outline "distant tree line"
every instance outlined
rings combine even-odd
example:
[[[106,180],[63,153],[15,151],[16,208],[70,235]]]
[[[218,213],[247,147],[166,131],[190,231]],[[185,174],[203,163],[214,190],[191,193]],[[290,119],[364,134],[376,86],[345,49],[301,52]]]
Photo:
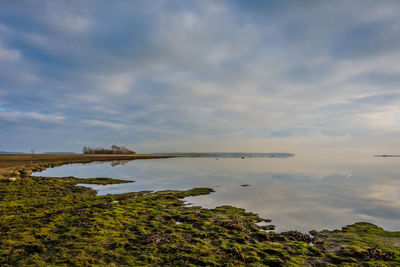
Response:
[[[96,148],[88,146],[84,146],[82,150],[83,154],[136,154],[136,152],[131,150],[130,150],[124,146],[122,146],[112,145],[111,148],[104,148],[96,147]]]

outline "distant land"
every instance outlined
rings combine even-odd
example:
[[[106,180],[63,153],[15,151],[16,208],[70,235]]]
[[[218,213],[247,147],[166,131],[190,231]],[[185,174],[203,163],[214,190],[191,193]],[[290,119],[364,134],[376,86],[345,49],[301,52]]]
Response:
[[[74,152],[43,152],[43,154],[77,154]]]
[[[36,154],[77,154],[74,152],[44,152],[42,153],[33,153]],[[31,154],[31,152],[14,152],[4,151],[0,151],[0,154]]]
[[[152,153],[148,155],[174,155],[179,156],[192,155],[196,155],[206,157],[229,158],[286,158],[295,156],[295,154],[289,153],[259,153],[237,152],[209,152],[205,153],[193,152],[171,152],[167,153]],[[42,153],[34,153],[37,154],[81,154],[74,152],[44,152]],[[32,154],[28,152],[18,152],[0,151],[0,154]],[[400,155],[375,155],[375,157],[400,157]]]
[[[400,155],[388,155],[385,154],[381,155],[374,155],[374,157],[400,157]]]
[[[249,158],[261,158],[265,157],[274,158],[274,157],[279,158],[284,158],[291,157],[295,156],[295,154],[289,153],[258,153],[236,152],[213,152],[201,153],[195,152],[187,153],[189,152],[181,153],[176,152],[174,153],[152,153],[154,154],[158,154],[179,155],[197,155],[207,157],[207,156],[211,157],[228,158],[244,158],[242,157]]]

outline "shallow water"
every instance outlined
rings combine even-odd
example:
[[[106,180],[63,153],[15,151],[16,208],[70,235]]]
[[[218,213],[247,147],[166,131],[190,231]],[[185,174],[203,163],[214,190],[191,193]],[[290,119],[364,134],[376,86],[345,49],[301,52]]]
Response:
[[[111,194],[144,190],[189,189],[196,187],[212,187],[216,192],[209,195],[186,198],[187,202],[209,208],[224,205],[236,206],[257,213],[262,217],[271,219],[277,227],[276,231],[297,230],[303,231],[329,229],[337,229],[345,225],[360,221],[367,221],[383,227],[388,230],[400,230],[400,158],[380,158],[369,156],[323,156],[306,157],[297,155],[290,158],[210,158],[182,158],[137,160],[125,162],[114,162],[66,165],[34,174],[44,176],[74,176],[83,178],[98,177],[110,177],[134,180],[134,183],[100,186],[102,185],[88,185],[102,194]]]

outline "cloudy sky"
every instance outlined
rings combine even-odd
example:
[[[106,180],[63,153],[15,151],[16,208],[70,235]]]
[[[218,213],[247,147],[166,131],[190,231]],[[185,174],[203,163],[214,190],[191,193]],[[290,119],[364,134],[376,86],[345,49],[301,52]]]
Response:
[[[298,153],[302,151],[361,151],[369,153],[400,153],[400,1],[182,1],[18,1],[0,0],[0,150],[23,151],[79,151],[83,145],[97,145],[124,144],[140,152],[193,151],[247,151],[262,152],[281,151]]]

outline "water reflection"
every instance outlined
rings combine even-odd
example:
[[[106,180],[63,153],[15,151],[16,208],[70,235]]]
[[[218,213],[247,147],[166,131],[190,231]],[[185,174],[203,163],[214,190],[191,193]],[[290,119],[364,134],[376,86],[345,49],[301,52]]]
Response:
[[[209,187],[215,190],[213,194],[188,198],[188,202],[208,208],[224,205],[231,205],[243,208],[256,213],[265,218],[270,218],[279,231],[294,229],[305,231],[313,229],[333,229],[358,221],[368,221],[379,225],[389,230],[400,230],[400,179],[399,158],[349,157],[307,157],[298,156],[291,158],[218,158],[185,158],[142,160],[118,162],[67,165],[47,170],[39,175],[50,176],[104,177],[120,178],[137,181],[135,183],[101,186],[91,186],[101,194],[119,193],[144,190],[189,189],[195,187]]]
[[[126,165],[126,164],[131,161],[127,160],[113,160],[110,165],[111,167],[122,166]]]

